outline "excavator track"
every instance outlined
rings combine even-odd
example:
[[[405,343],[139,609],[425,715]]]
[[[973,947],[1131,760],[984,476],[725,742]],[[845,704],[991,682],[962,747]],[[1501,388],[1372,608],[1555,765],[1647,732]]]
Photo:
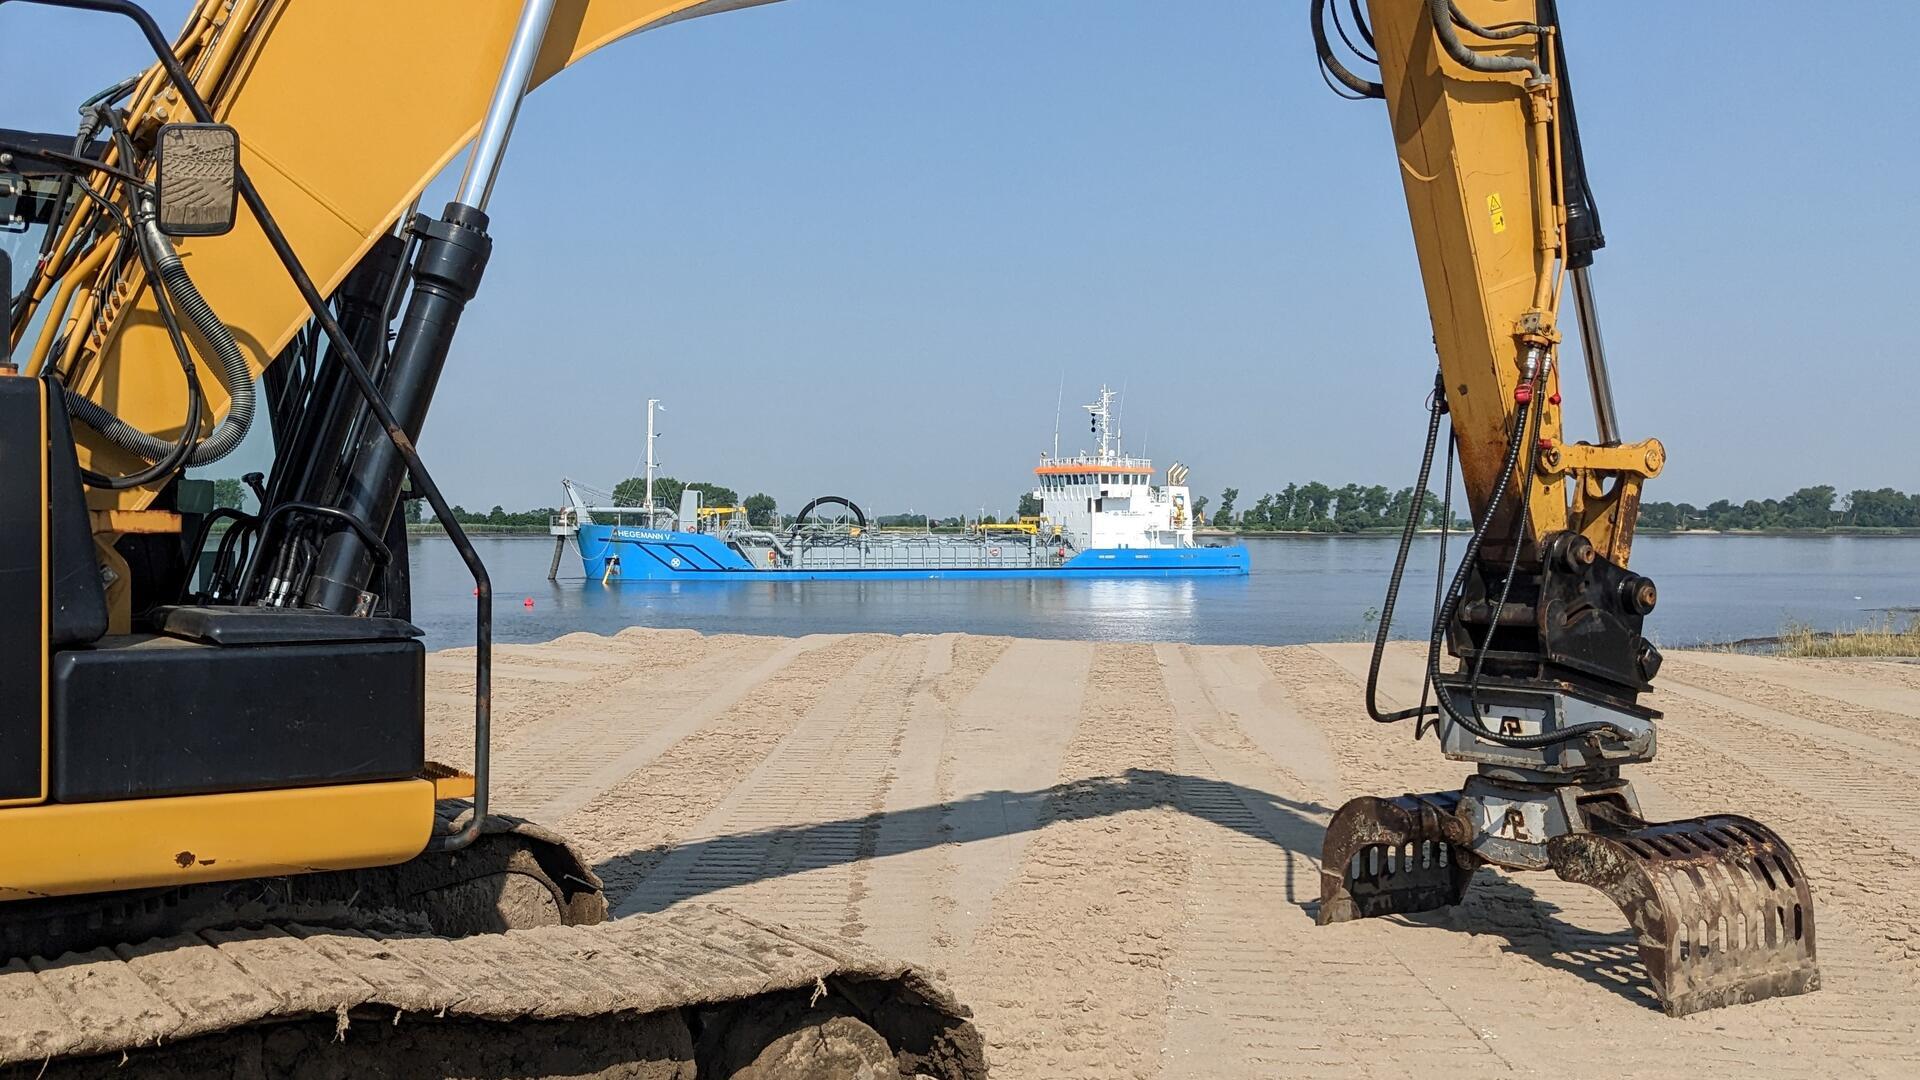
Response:
[[[385,871],[311,875],[226,887],[224,909],[200,895],[98,905],[93,919],[70,907],[13,920],[33,941],[74,946],[53,956],[9,950],[0,972],[0,1076],[462,1077],[811,1078],[926,1076],[970,1080],[986,1075],[981,1039],[964,1008],[922,971],[847,942],[696,904],[606,923],[598,882],[556,836],[508,820],[461,856],[431,855]],[[161,918],[181,929],[137,942],[114,935],[155,925]]]

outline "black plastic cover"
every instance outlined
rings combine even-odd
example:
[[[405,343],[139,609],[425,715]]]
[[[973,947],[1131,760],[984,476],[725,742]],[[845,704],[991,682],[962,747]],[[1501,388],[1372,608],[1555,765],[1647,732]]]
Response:
[[[57,383],[46,382],[49,532],[51,543],[49,558],[51,612],[48,635],[54,648],[96,641],[108,631],[108,610],[76,451],[61,389]]]
[[[29,799],[41,796],[42,729],[41,684],[44,674],[42,662],[46,626],[42,603],[44,503],[41,488],[43,409],[39,383],[29,378],[0,376],[0,799]]]
[[[424,648],[413,640],[217,647],[161,636],[110,637],[95,647],[62,651],[54,657],[52,673],[50,797],[57,802],[84,802],[400,779],[419,774],[424,766]]]
[[[219,646],[253,646],[304,643],[341,642],[405,641],[420,637],[424,631],[401,619],[356,617],[317,611],[230,606],[174,606],[157,609],[154,616],[154,626],[170,637]]]

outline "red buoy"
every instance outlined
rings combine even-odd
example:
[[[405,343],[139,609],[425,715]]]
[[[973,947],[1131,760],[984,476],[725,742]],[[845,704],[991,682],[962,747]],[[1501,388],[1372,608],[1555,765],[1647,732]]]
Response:
[[[534,607],[534,601],[532,597],[526,597],[523,602],[523,606],[530,609]]]

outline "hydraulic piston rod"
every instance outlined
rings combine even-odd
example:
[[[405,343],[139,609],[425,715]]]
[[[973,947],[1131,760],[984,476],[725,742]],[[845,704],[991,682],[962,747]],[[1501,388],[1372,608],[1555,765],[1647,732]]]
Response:
[[[1590,280],[1590,267],[1578,266],[1571,271],[1579,330],[1595,415],[1598,439],[1601,445],[1614,446],[1621,442],[1596,305]]]
[[[544,40],[554,5],[553,0],[527,0],[523,7],[480,132],[473,145],[455,200],[478,210],[485,210],[521,103],[531,79],[534,64]]]

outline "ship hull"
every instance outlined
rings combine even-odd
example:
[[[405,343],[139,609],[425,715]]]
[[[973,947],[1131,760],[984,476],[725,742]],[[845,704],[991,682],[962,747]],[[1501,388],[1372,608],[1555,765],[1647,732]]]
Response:
[[[858,544],[817,551],[798,546],[779,553],[760,548],[752,552],[709,534],[582,523],[576,537],[586,578],[595,581],[674,581],[960,580],[1158,578],[1246,575],[1250,568],[1245,546],[1166,548],[1115,548],[1066,553],[1052,546],[1020,540],[1004,542],[935,542],[917,547],[890,544],[886,549],[864,551]]]

